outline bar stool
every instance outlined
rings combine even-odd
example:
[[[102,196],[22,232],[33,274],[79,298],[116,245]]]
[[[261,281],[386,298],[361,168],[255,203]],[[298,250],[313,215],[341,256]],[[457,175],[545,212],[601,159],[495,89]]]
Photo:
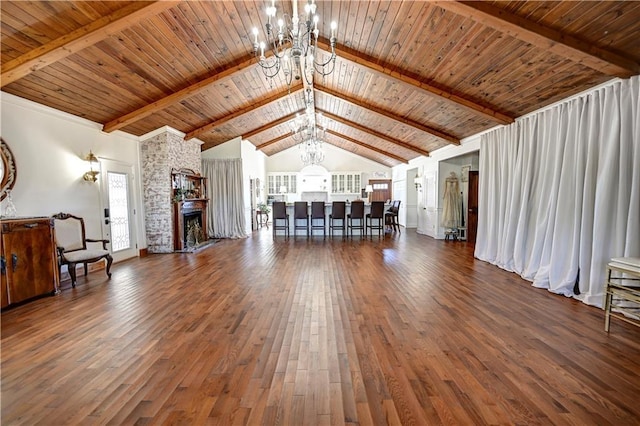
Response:
[[[309,226],[308,203],[305,201],[295,201],[294,204],[294,238],[298,229],[302,229],[306,231],[307,237],[309,237]],[[299,221],[304,221],[304,225],[299,224]]]
[[[394,230],[400,230],[398,219],[398,215],[401,201],[399,200],[394,200],[391,207],[385,212],[385,224],[389,226]]]
[[[351,210],[347,217],[347,226],[350,233],[351,237],[353,237],[353,230],[357,229],[361,231],[361,236],[365,235],[364,216],[364,201],[353,201],[351,204]],[[353,221],[358,219],[359,223],[355,224],[354,225]]]
[[[346,203],[344,202],[334,201],[332,204],[332,209],[331,213],[329,217],[329,223],[330,235],[333,236],[334,229],[342,230],[343,238],[346,236],[346,227],[345,218]],[[339,225],[334,221],[340,221]]]
[[[289,216],[286,212],[286,206],[285,202],[279,201],[275,201],[272,206],[273,210],[272,222],[273,226],[273,236],[275,237],[277,230],[281,230],[285,231],[285,234],[288,238],[289,234]],[[284,221],[284,225],[282,224],[278,225],[278,221]]]
[[[325,202],[314,201],[311,203],[311,207],[310,228],[311,234],[313,237],[313,230],[322,229],[323,233],[323,237],[326,238],[326,227],[325,206]],[[321,225],[317,223],[319,221],[321,221]],[[314,219],[316,222],[316,224],[314,224]]]
[[[372,237],[373,235],[373,229],[377,229],[379,232],[379,236],[382,236],[382,232],[384,228],[384,201],[373,201],[371,204],[371,211],[367,214],[365,219],[366,225],[365,225],[369,230]],[[373,222],[375,219],[377,222],[375,225]]]

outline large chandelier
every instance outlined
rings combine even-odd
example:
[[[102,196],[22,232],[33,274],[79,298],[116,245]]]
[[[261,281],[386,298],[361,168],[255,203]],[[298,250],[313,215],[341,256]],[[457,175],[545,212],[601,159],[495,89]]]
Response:
[[[254,53],[265,76],[270,79],[276,76],[280,70],[283,70],[286,82],[290,88],[293,79],[300,80],[303,74],[308,84],[312,84],[314,71],[323,76],[331,74],[335,69],[336,22],[331,22],[330,53],[330,58],[323,62],[318,60],[317,45],[319,34],[318,26],[319,18],[316,14],[316,7],[315,0],[308,0],[304,7],[304,14],[298,15],[298,0],[292,0],[293,12],[291,16],[285,13],[276,19],[276,11],[275,0],[271,0],[271,6],[267,8],[266,41],[259,41],[258,37],[259,33],[258,28],[253,27],[254,43]],[[272,50],[273,56],[268,58],[264,55],[267,49]]]

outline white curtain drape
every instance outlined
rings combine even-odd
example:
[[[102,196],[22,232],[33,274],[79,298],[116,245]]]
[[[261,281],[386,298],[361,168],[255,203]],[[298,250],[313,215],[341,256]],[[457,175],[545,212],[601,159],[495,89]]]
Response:
[[[207,222],[207,230],[210,237],[215,238],[237,238],[246,237],[245,230],[245,224],[242,163],[242,159],[203,159],[202,164],[203,175],[208,178],[208,191],[209,204]]]
[[[640,75],[627,80],[618,81],[539,113],[520,119],[515,123],[481,136],[478,228],[475,256],[510,271],[516,272],[536,286],[567,296],[574,296],[591,305],[602,306],[606,267],[610,258],[623,256],[640,257]],[[579,274],[579,295],[574,294],[574,285]]]

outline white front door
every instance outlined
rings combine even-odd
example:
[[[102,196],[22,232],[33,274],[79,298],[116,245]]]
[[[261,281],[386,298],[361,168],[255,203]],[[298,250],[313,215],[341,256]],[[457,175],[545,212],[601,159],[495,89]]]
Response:
[[[111,160],[100,159],[102,175],[103,212],[103,231],[105,238],[110,240],[109,249],[115,262],[138,256],[135,223],[135,212],[132,195],[133,166]]]

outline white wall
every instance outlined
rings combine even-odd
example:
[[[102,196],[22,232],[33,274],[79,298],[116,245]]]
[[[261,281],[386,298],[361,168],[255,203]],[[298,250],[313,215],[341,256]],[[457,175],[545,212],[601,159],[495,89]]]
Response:
[[[251,225],[252,220],[251,197],[257,202],[266,202],[265,188],[266,180],[265,162],[266,156],[263,152],[256,150],[255,145],[244,139],[241,143],[241,156],[243,164],[243,180],[245,189],[244,194],[246,226],[246,233],[250,234],[252,230]],[[252,195],[250,189],[250,180],[260,178],[260,197],[256,197],[255,191]]]
[[[83,159],[90,150],[99,157],[131,164],[134,170],[133,200],[136,211],[136,234],[139,248],[146,247],[143,222],[138,138],[123,132],[103,133],[99,124],[49,108],[1,91],[1,121],[0,133],[14,155],[17,168],[17,176],[12,195],[19,216],[48,216],[60,212],[67,212],[84,218],[88,238],[102,238],[100,178],[96,183],[83,181],[82,175],[88,170],[88,165]]]
[[[201,153],[201,157],[204,159],[211,159],[218,158],[216,159],[227,158],[241,158],[242,152],[241,144],[242,140],[240,136],[236,138],[206,150]]]

